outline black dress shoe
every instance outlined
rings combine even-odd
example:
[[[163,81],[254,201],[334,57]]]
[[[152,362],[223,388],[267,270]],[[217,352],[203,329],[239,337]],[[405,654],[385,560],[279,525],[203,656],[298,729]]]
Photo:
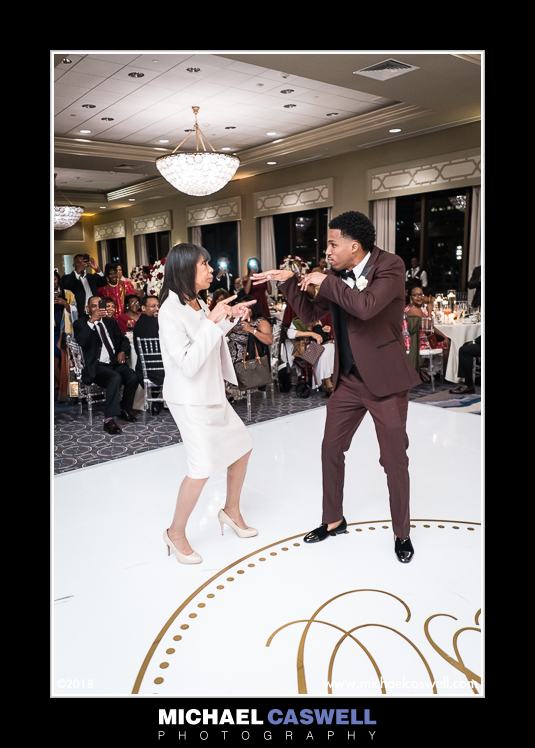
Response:
[[[475,387],[463,384],[455,388],[448,390],[452,394],[475,394]]]
[[[306,534],[303,539],[305,543],[313,543],[321,541],[325,539],[329,536],[334,536],[347,532],[347,523],[344,517],[342,518],[342,522],[335,528],[331,530],[327,530],[327,523],[323,524]]]
[[[124,408],[121,412],[120,418],[123,420],[130,422],[135,422],[137,421],[137,417],[130,412],[129,414]]]
[[[122,430],[114,420],[109,420],[111,421],[105,421],[103,425],[103,428],[107,433],[112,434],[118,434],[122,433]]]
[[[162,409],[162,403],[157,402],[159,403],[152,403],[151,406],[151,415],[155,416],[160,414],[160,413]]]
[[[396,537],[395,542],[395,553],[399,561],[403,563],[407,563],[411,561],[414,554],[414,549],[411,542],[410,538],[406,538],[404,541]]]

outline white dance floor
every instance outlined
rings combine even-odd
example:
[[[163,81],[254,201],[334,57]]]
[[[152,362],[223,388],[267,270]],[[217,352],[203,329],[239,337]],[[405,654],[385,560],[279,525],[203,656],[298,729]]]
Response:
[[[414,559],[409,565],[400,564],[394,554],[385,475],[378,462],[379,452],[372,420],[367,414],[347,454],[344,510],[349,532],[313,545],[304,544],[301,536],[321,522],[321,447],[325,407],[250,426],[255,446],[242,496],[242,512],[250,525],[259,528],[259,536],[241,540],[227,527],[222,538],[216,516],[225,499],[225,473],[215,476],[208,483],[190,521],[188,540],[204,559],[201,565],[184,566],[168,555],[160,535],[172,519],[177,490],[185,471],[184,445],[180,444],[63,474],[54,478],[53,631],[53,694],[59,696],[137,695],[186,696],[324,696],[477,696],[482,690],[481,507],[481,419],[474,415],[410,403],[408,419]]]

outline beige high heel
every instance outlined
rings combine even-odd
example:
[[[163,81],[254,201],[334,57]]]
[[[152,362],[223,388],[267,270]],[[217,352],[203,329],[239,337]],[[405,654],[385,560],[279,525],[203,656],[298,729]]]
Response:
[[[232,528],[239,537],[252,537],[258,535],[258,531],[254,528],[249,527],[245,529],[241,528],[221,509],[218,513],[218,518],[221,528],[221,534],[224,535],[224,526],[225,524]]]
[[[185,564],[194,564],[201,563],[203,559],[199,554],[194,551],[190,554],[181,553],[168,536],[168,531],[164,529],[163,538],[164,542],[167,546],[168,556],[173,552],[178,562]]]

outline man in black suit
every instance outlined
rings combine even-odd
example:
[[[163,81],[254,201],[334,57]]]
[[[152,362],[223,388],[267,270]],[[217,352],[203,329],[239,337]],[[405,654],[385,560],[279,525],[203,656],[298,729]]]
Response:
[[[209,289],[210,293],[212,294],[217,290],[221,288],[233,294],[234,283],[233,276],[229,271],[230,263],[227,256],[221,256],[218,261],[218,272],[215,276]]]
[[[142,313],[140,317],[133,328],[134,346],[138,356],[135,370],[140,386],[144,388],[144,380],[137,340],[139,338],[159,338],[159,327],[158,323],[159,301],[157,297],[153,296],[145,296],[142,301],[141,309]],[[163,363],[152,361],[151,363],[162,366],[162,370],[152,371],[148,372],[148,376],[153,383],[159,387],[163,386],[164,376]],[[158,402],[152,402],[151,407],[152,415],[156,415],[162,410],[162,403]],[[155,387],[152,391],[153,398],[156,394],[157,390]]]
[[[79,317],[83,318],[90,297],[96,294],[98,288],[106,285],[106,280],[94,259],[90,258],[88,254],[78,254],[73,257],[74,271],[61,277],[60,285],[63,290],[68,290],[74,293]],[[94,272],[88,272],[90,266]]]
[[[472,307],[480,307],[481,303],[481,265],[474,267],[469,281],[468,282],[468,289],[476,289],[471,304]]]
[[[86,384],[95,383],[106,389],[105,417],[103,427],[109,434],[120,434],[121,430],[114,418],[118,416],[127,421],[136,421],[132,408],[138,384],[136,373],[126,364],[126,357],[130,352],[130,344],[126,336],[122,335],[116,321],[107,317],[104,300],[96,296],[91,296],[88,303],[88,317],[74,322],[74,337],[82,348],[84,355],[84,368],[82,372],[82,381]],[[122,383],[124,387],[123,397],[120,401],[120,389]]]

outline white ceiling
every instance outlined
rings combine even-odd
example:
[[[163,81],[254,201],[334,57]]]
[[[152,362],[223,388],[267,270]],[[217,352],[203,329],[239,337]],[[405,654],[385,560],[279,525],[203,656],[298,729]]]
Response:
[[[127,53],[54,53],[55,169],[58,187],[75,192],[102,192],[93,201],[102,203],[104,194],[159,177],[153,163],[156,157],[175,148],[195,122],[191,106],[200,106],[199,125],[216,150],[231,149],[239,155],[243,165],[236,178],[268,170],[266,162],[272,152],[277,158],[277,168],[401,137],[388,134],[388,128],[402,122],[402,137],[476,120],[479,116],[480,70],[477,54],[384,53],[380,54],[210,54],[151,52]],[[392,57],[419,69],[388,81],[376,81],[352,72]],[[303,134],[316,133],[322,148],[305,149]],[[183,146],[194,149],[193,134]],[[110,208],[129,203],[117,200]],[[129,77],[132,72],[142,73],[143,77]],[[187,68],[199,68],[199,72],[188,72]],[[72,61],[65,65],[64,56]]]

